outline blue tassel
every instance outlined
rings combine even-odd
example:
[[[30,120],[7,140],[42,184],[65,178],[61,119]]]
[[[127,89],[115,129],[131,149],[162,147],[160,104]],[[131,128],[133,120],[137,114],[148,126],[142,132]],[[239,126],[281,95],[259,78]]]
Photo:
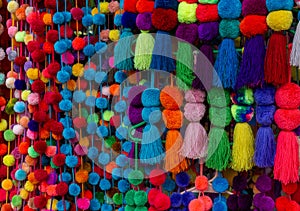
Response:
[[[160,163],[163,159],[165,154],[163,149],[162,142],[160,138],[160,134],[158,129],[156,126],[148,124],[149,125],[146,125],[143,131],[142,142],[141,146],[140,155],[141,163],[149,164],[152,165]]]
[[[169,72],[173,72],[175,69],[175,62],[172,57],[172,44],[171,37],[167,32],[159,31],[158,31],[156,35],[152,58],[150,68],[156,70],[163,70]]]
[[[127,28],[123,29],[123,30],[120,38],[114,49],[114,65],[117,69],[126,70],[132,70],[133,68],[133,61],[132,54],[131,45],[133,41],[133,35],[130,29]]]
[[[271,127],[262,126],[257,131],[255,143],[256,143],[255,150],[254,158],[255,164],[259,167],[263,168],[268,167],[272,167],[274,164],[274,160],[276,149],[276,147],[274,135]]]
[[[234,40],[226,38],[222,41],[222,42],[219,48],[219,51],[214,67],[217,73],[224,88],[234,88],[236,83],[237,74],[239,69],[239,64],[238,55],[235,48]],[[219,81],[215,79],[214,79],[214,81]]]

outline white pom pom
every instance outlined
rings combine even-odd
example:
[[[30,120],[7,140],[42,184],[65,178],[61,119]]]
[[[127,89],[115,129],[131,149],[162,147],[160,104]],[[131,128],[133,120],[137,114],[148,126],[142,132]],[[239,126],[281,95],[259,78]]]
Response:
[[[24,131],[24,127],[20,126],[22,125],[17,124],[15,125],[14,125],[13,129],[13,133],[16,135],[22,135]]]
[[[11,1],[7,4],[7,8],[8,12],[13,13],[15,13],[18,8],[19,8],[19,4],[15,1]]]
[[[27,17],[30,13],[32,13],[34,8],[32,7],[28,7],[25,9],[25,13]]]
[[[20,90],[15,90],[14,93],[14,98],[15,98],[19,99],[21,95],[20,94]]]
[[[2,47],[1,49],[0,47],[0,61],[4,59],[5,57],[5,52]]]
[[[12,89],[16,88],[15,87],[14,85],[15,79],[16,78],[10,77],[8,78],[7,78],[5,83],[7,88]]]

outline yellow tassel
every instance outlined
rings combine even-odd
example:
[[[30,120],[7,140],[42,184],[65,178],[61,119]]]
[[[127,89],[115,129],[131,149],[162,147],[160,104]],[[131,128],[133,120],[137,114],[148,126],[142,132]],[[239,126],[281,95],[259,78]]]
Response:
[[[232,158],[232,162],[231,166],[233,170],[240,171],[249,170],[253,167],[254,163],[253,164],[254,146],[254,138],[252,130],[249,124],[247,123],[237,123],[234,129],[233,139]]]

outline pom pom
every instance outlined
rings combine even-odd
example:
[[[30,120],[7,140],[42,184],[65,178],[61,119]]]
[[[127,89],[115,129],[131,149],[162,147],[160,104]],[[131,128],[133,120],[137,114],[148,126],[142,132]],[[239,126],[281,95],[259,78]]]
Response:
[[[225,38],[229,38],[234,39],[238,37],[239,35],[239,28],[240,22],[237,20],[231,20],[225,19],[220,22],[219,31],[221,36]]]
[[[34,176],[37,181],[41,182],[47,179],[48,175],[47,171],[42,169],[39,169],[34,171]]]
[[[203,22],[211,22],[218,21],[219,17],[218,12],[218,6],[217,4],[211,5],[207,5],[199,4],[197,7],[196,12],[196,16],[198,20],[198,21]]]
[[[150,180],[149,180],[152,185],[156,186],[160,186],[164,183],[166,179],[166,175],[164,171],[159,169],[155,169],[151,171],[149,176]]]
[[[162,0],[159,0],[155,1],[155,6],[153,7],[158,8],[171,9],[176,11],[178,6],[178,2],[175,0],[168,1]]]
[[[136,27],[136,21],[137,15],[135,13],[125,12],[122,15],[122,17],[121,22],[124,28],[128,28],[133,29]]]
[[[290,183],[286,184],[282,184],[282,189],[286,194],[290,195],[296,192],[297,190],[297,183]]]
[[[78,157],[77,156],[69,155],[67,156],[65,161],[67,166],[71,168],[74,168],[78,163]]]
[[[291,11],[281,10],[277,11],[274,11],[269,13],[267,17],[266,21],[268,25],[272,30],[277,31],[287,30],[289,29],[291,25],[293,20],[293,16]]]
[[[111,188],[111,184],[110,184],[109,180],[105,179],[102,179],[100,182],[99,186],[101,190],[107,191],[108,190]]]
[[[63,196],[68,193],[68,187],[67,183],[63,182],[61,182],[57,184],[56,188],[56,192],[58,196]]]
[[[41,209],[45,207],[47,203],[47,199],[43,196],[35,196],[34,199],[34,206],[39,209]]]
[[[197,4],[195,3],[191,4],[186,2],[180,2],[178,8],[178,21],[181,23],[187,23],[187,24],[196,22],[197,21],[196,14]]]
[[[128,176],[128,180],[131,184],[136,185],[137,185],[141,184],[144,178],[144,174],[140,171],[138,170],[134,170],[130,172]]]
[[[218,12],[219,16],[223,19],[235,19],[239,18],[241,13],[242,5],[240,1],[235,1],[221,0],[218,4]],[[227,6],[230,5],[230,7]]]
[[[267,29],[267,25],[265,16],[253,15],[248,15],[241,21],[240,26],[240,30],[244,36],[245,35],[247,37],[251,37],[257,35],[262,35],[266,33]]]
[[[72,196],[78,196],[80,194],[81,190],[79,186],[80,185],[75,184],[77,183],[72,183],[69,187],[69,194]]]
[[[226,191],[228,189],[229,185],[228,181],[224,178],[221,177],[217,177],[217,178],[213,180],[212,185],[214,190],[220,193],[222,193]]]
[[[7,8],[8,12],[13,13],[15,13],[19,7],[19,6],[18,2],[14,1],[9,1],[7,5]]]
[[[272,188],[272,182],[271,178],[265,175],[261,175],[257,180],[255,185],[258,190],[263,193],[270,191]]]
[[[159,106],[160,104],[160,90],[155,88],[149,88],[145,90],[142,94],[142,100],[143,106],[148,107],[152,107]]]
[[[288,0],[283,2],[284,1],[276,0],[267,0],[266,2],[266,6],[269,12],[280,10],[292,10],[294,4],[292,0]]]
[[[157,8],[158,9],[154,9],[152,16],[152,23],[154,27],[158,30],[166,31],[170,31],[175,28],[178,22],[177,15],[176,11],[175,11],[171,9],[167,9]]]
[[[195,182],[195,186],[197,190],[204,191],[208,188],[208,181],[207,177],[203,176],[197,176]]]
[[[176,177],[176,184],[180,187],[184,188],[188,186],[190,182],[190,176],[185,172],[181,172],[177,174]]]
[[[138,0],[136,6],[137,12],[141,14],[144,13],[152,13],[154,8],[154,3],[153,1],[145,0]]]
[[[118,41],[120,37],[120,31],[116,29],[114,30],[110,30],[109,33],[109,39],[114,42]]]
[[[260,15],[264,16],[267,15],[266,1],[262,0],[244,0],[242,4],[242,14],[244,17],[248,15]]]
[[[190,43],[194,43],[197,40],[198,36],[198,26],[195,24],[189,24],[181,23],[177,28],[176,33],[176,37],[177,37]]]
[[[299,107],[300,105],[300,87],[296,84],[292,83],[288,83],[286,84],[285,84],[278,89],[277,90],[275,96],[276,105],[283,109],[295,109]]]

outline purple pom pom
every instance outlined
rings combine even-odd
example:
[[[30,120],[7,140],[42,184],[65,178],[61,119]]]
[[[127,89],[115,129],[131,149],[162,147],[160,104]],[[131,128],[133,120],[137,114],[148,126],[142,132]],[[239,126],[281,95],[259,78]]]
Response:
[[[238,198],[238,205],[241,211],[242,210],[250,210],[250,208],[252,204],[252,199],[250,195],[246,194],[241,194]]]
[[[204,41],[210,41],[214,39],[214,38],[218,36],[219,32],[219,23],[217,22],[208,22],[206,23],[201,23],[198,28],[198,34],[200,39]]]
[[[247,185],[247,178],[239,175],[237,176],[235,176],[233,180],[233,189],[236,191],[241,191],[245,189],[246,189]]]
[[[128,101],[130,105],[137,106],[142,106],[141,98],[143,91],[147,88],[144,86],[134,86],[129,90],[128,95]]]
[[[132,124],[137,124],[143,121],[142,116],[142,112],[143,108],[141,107],[135,107],[130,105],[128,109],[128,115],[129,119]]]
[[[181,23],[178,27],[176,31],[176,35],[177,37],[190,43],[192,43],[196,41],[198,36],[197,32],[197,28],[198,28],[197,24],[189,24]]]
[[[136,19],[136,23],[137,27],[141,30],[143,30],[147,31],[152,29],[153,28],[152,23],[152,14],[149,12],[144,12],[146,13],[142,13],[138,15]]]
[[[227,205],[229,210],[238,210],[238,199],[237,195],[230,195],[227,200]]]
[[[257,179],[256,183],[256,187],[260,192],[264,193],[270,191],[272,188],[272,182],[271,178],[266,175],[262,175]]]

